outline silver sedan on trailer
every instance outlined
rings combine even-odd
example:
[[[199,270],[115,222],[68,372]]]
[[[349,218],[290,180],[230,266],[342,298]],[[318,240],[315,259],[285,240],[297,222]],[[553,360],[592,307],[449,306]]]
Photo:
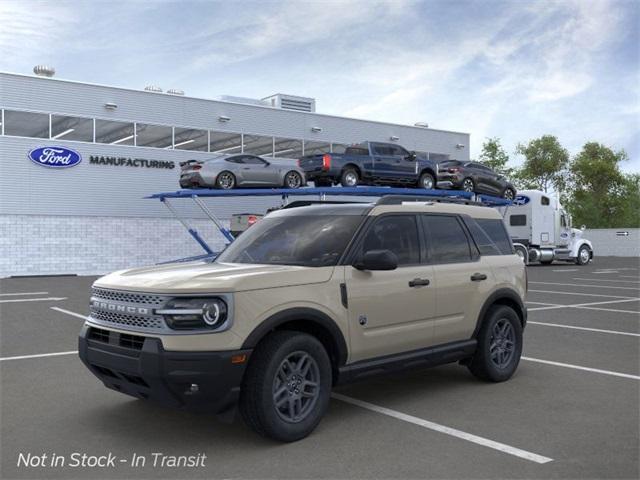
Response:
[[[222,155],[206,160],[190,160],[186,162],[181,162],[180,188],[211,188],[230,189],[240,187],[282,187],[295,189],[306,185],[305,173],[298,166],[296,160],[290,159],[266,159],[259,156],[247,154],[236,154],[232,155]]]

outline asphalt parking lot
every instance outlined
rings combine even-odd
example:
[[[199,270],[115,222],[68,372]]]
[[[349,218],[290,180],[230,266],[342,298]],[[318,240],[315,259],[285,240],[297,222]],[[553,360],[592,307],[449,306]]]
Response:
[[[451,365],[372,380],[337,389],[327,416],[313,434],[301,442],[283,445],[258,437],[238,420],[231,425],[218,422],[215,417],[168,410],[107,390],[81,363],[75,353],[77,335],[87,309],[90,286],[95,277],[54,277],[5,279],[0,281],[0,386],[1,478],[473,478],[639,478],[640,424],[640,258],[598,258],[587,267],[565,264],[529,267],[529,323],[525,331],[525,355],[513,380],[499,384],[485,384],[473,378],[463,366]],[[152,466],[152,454],[206,456],[205,465],[189,467]],[[74,468],[68,460],[73,453],[117,456],[115,466]],[[43,466],[17,466],[21,456],[48,454]],[[134,454],[148,459],[144,467],[131,465]],[[65,466],[49,466],[56,454],[67,459]]]

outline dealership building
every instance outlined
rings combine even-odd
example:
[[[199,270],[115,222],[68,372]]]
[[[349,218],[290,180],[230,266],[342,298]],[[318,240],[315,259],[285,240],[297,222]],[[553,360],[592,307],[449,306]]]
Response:
[[[159,201],[143,198],[151,194],[178,190],[179,163],[190,159],[203,160],[222,153],[248,153],[294,161],[303,155],[328,152],[343,152],[346,145],[366,140],[397,143],[410,150],[427,153],[432,159],[469,159],[469,134],[438,130],[419,124],[411,126],[361,120],[315,113],[315,99],[279,94],[261,100],[233,97],[206,99],[189,97],[177,89],[164,92],[156,87],[135,90],[52,78],[52,68],[36,67],[37,76],[0,73],[0,277],[23,275],[69,274],[96,274],[203,253],[198,245]],[[234,213],[263,213],[281,200],[264,196],[206,200],[209,208],[225,222]],[[221,248],[224,241],[215,228],[188,200],[175,206],[213,247]],[[57,151],[72,152],[73,162],[66,168],[50,168],[34,160],[34,151],[42,158]]]

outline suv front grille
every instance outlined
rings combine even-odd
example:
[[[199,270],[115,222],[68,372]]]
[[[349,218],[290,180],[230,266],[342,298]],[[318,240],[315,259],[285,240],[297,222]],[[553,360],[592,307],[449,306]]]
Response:
[[[119,343],[122,347],[134,349],[138,350],[142,350],[144,342],[144,337],[134,335],[124,334],[120,334],[120,338]]]
[[[96,328],[92,326],[89,331],[89,339],[104,343],[109,343],[110,332],[106,330]]]
[[[114,301],[133,304],[140,304],[162,306],[167,299],[161,295],[145,294],[132,293],[113,290],[109,290],[93,287],[92,290],[92,297],[100,299]]]
[[[91,313],[91,317],[99,321],[109,323],[115,326],[134,327],[149,329],[164,329],[165,325],[162,317],[143,316],[129,315],[113,312],[95,309],[92,309]]]

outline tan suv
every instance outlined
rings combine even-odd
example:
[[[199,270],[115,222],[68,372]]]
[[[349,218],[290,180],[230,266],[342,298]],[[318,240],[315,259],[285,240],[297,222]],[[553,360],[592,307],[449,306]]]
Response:
[[[89,317],[81,332],[79,342],[80,359],[107,387],[132,396],[173,406],[223,414],[234,411],[236,403],[249,426],[262,435],[285,441],[301,440],[317,426],[326,411],[333,385],[403,368],[459,362],[481,379],[495,382],[509,379],[518,366],[526,317],[524,298],[526,291],[526,268],[513,249],[499,213],[488,207],[432,202],[406,202],[403,198],[385,197],[376,204],[327,204],[284,209],[270,213],[230,245],[213,263],[202,261],[139,268],[112,273],[94,282]]]

